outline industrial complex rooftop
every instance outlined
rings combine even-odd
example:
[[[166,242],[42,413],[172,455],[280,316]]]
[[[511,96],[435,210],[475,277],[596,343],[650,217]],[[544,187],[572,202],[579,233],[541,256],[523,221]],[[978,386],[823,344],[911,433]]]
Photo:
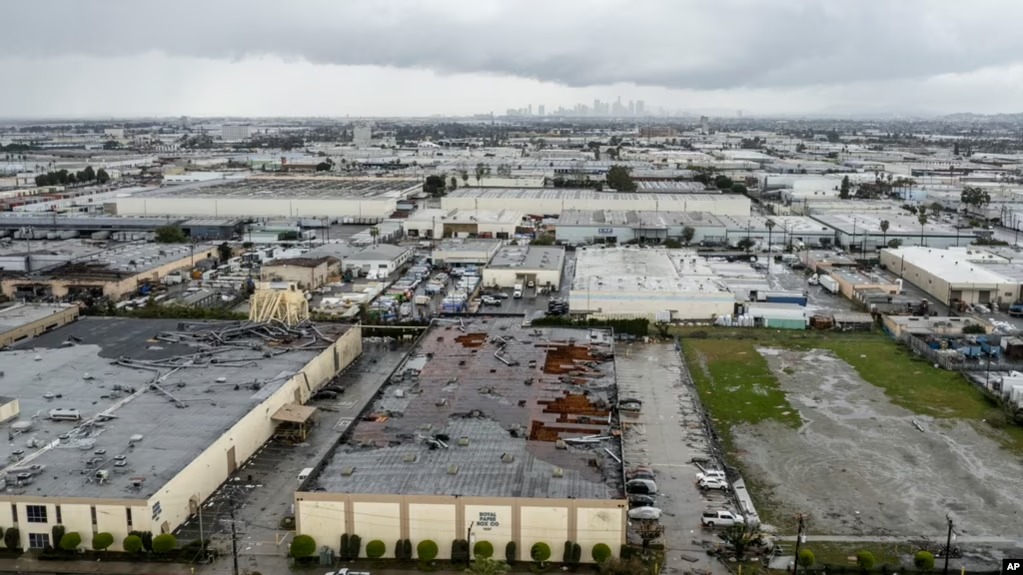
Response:
[[[691,193],[654,193],[599,191],[588,189],[554,188],[534,189],[508,188],[491,188],[471,189],[461,188],[451,192],[445,197],[454,199],[461,198],[471,199],[475,198],[500,199],[526,199],[559,200],[563,199],[582,200],[644,200],[654,198],[661,201],[682,203],[687,199],[699,199],[705,201],[727,201],[737,197],[745,197],[734,194],[725,194],[714,192],[702,191]]]
[[[167,187],[141,194],[137,197],[205,197],[253,199],[400,199],[421,190],[421,182],[407,179],[316,177],[267,177],[258,176],[239,180],[206,182],[190,185]]]
[[[575,251],[577,258],[572,290],[606,291],[687,292],[723,292],[718,280],[718,276],[705,259],[701,257],[693,250],[675,250],[659,248],[638,248],[626,247],[596,248],[590,247]]]
[[[120,318],[86,318],[0,352],[3,369],[4,395],[19,400],[20,416],[4,424],[11,439],[0,450],[0,456],[9,464],[5,469],[7,493],[47,496],[109,498],[149,498],[259,403],[307,365],[329,343],[311,330],[304,330],[308,347],[287,347],[277,328],[263,325],[261,333],[239,327],[260,324],[216,323],[181,324],[178,320],[144,320]],[[348,329],[344,325],[318,326],[326,338],[334,338]]]
[[[0,334],[10,331],[48,317],[72,306],[72,304],[56,304],[17,303],[0,306]]]
[[[492,259],[488,267],[492,269],[513,268],[531,270],[558,270],[563,267],[565,256],[565,249],[561,247],[521,246],[507,245],[498,250]]]
[[[556,226],[626,226],[644,229],[662,229],[679,226],[724,227],[720,220],[715,216],[707,212],[630,211],[619,210],[564,210],[558,218]]]
[[[308,488],[338,493],[609,499],[621,496],[620,469],[604,448],[620,456],[617,434],[611,433],[610,414],[617,400],[611,335],[608,331],[521,327],[521,318],[478,318],[469,321],[437,323],[428,330],[375,402],[349,430],[350,437],[335,450]]]

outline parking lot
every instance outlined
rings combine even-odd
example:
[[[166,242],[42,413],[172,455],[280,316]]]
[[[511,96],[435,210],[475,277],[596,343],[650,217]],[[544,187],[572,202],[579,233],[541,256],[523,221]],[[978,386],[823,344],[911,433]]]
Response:
[[[179,540],[186,542],[199,539],[201,533],[221,555],[211,572],[230,572],[231,526],[231,512],[233,506],[241,566],[251,569],[269,569],[282,566],[290,541],[288,529],[282,527],[282,520],[292,515],[292,506],[299,473],[303,468],[314,466],[326,456],[341,434],[373,396],[400,362],[408,349],[407,345],[367,338],[364,342],[364,354],[335,381],[346,391],[333,399],[313,401],[308,404],[318,408],[313,428],[305,444],[288,444],[274,440],[269,441],[203,504],[201,515],[196,515],[176,531]]]
[[[701,513],[708,508],[734,508],[729,497],[718,491],[701,492],[696,483],[696,474],[701,470],[691,461],[711,458],[710,444],[704,430],[702,415],[695,400],[696,394],[674,344],[635,344],[617,345],[615,360],[620,399],[637,399],[643,402],[641,412],[633,419],[627,419],[624,446],[625,462],[628,467],[640,465],[654,468],[658,492],[655,503],[663,512],[660,521],[665,530],[662,540],[666,550],[665,571],[705,569],[716,573],[724,568],[706,554],[705,546],[717,544],[720,540],[714,532],[701,526]],[[634,533],[630,533],[630,542],[642,543]]]

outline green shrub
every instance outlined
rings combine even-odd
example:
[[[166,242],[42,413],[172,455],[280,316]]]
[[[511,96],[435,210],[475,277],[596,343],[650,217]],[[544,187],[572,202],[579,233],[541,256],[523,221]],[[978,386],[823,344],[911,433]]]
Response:
[[[572,548],[572,552],[570,560],[571,564],[578,565],[581,561],[581,546],[577,543],[573,543]]]
[[[175,536],[169,533],[165,533],[154,537],[152,543],[152,551],[159,554],[165,554],[177,548],[177,541]]]
[[[543,563],[549,560],[552,552],[548,544],[541,542],[536,542],[530,549],[530,556],[532,560],[538,563]]]
[[[804,549],[800,551],[798,558],[798,564],[805,569],[807,569],[813,566],[815,562],[815,556],[813,552],[809,549]]]
[[[492,558],[494,551],[494,547],[489,541],[481,540],[475,543],[473,547],[473,553],[474,557]]]
[[[357,535],[352,535],[349,539],[349,545],[348,550],[349,560],[358,560],[361,550],[361,537]]]
[[[395,558],[401,560],[408,559],[411,557],[406,557],[404,552],[403,539],[398,539],[395,544],[394,551]]]
[[[374,540],[367,543],[366,548],[366,554],[369,559],[378,559],[384,556],[386,552],[386,546],[384,542],[380,540]]]
[[[509,541],[506,545],[505,554],[506,560],[509,565],[514,564],[517,560],[517,545],[515,541]]]
[[[916,553],[914,557],[914,564],[917,569],[921,571],[929,571],[933,569],[935,564],[935,558],[933,554],[925,550],[921,550]]]
[[[564,543],[564,547],[562,561],[563,564],[567,564],[571,561],[572,551],[572,541],[567,541]]]
[[[153,551],[153,534],[149,531],[143,531],[140,536],[142,541],[143,548],[149,552]]]
[[[600,542],[592,548],[591,555],[594,561],[599,564],[603,563],[612,557],[612,552],[609,546]]]
[[[411,540],[405,539],[402,544],[402,548],[403,558],[407,560],[412,560],[412,547]]]
[[[59,542],[60,548],[66,551],[74,551],[81,545],[82,539],[80,534],[76,532],[68,532],[63,535]]]
[[[297,535],[292,541],[290,548],[290,552],[291,556],[298,558],[308,557],[312,555],[316,552],[316,543],[314,539],[307,535]]]
[[[464,539],[457,539],[453,541],[452,546],[451,560],[456,563],[469,562],[470,556],[469,558],[470,553],[469,542]]]
[[[338,557],[341,561],[345,561],[350,560],[350,537],[348,533],[343,533],[340,538]]]
[[[437,557],[439,550],[438,545],[431,540],[424,540],[419,543],[416,548],[418,559],[428,562],[433,561]]]
[[[16,527],[11,527],[4,532],[3,541],[7,549],[16,549],[20,548],[20,530]]]
[[[136,553],[140,552],[143,546],[141,537],[137,535],[128,535],[124,540],[122,544],[124,551],[130,553]]]
[[[62,540],[66,532],[65,526],[58,524],[51,527],[51,540],[53,544],[58,546]]]
[[[862,570],[867,571],[871,570],[874,566],[876,560],[873,554],[868,551],[859,551],[856,556],[856,560],[857,564]]]
[[[113,535],[107,532],[100,532],[93,537],[91,545],[94,550],[103,551],[110,547],[114,541]]]

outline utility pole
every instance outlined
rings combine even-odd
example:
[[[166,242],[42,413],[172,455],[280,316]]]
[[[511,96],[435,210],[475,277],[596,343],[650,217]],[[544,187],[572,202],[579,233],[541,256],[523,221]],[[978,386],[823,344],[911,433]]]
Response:
[[[229,507],[231,523],[232,556],[233,558],[233,575],[239,575],[238,549],[237,544],[237,536],[235,516],[235,501],[233,493],[229,500]]]
[[[475,522],[471,521],[468,527],[467,532],[466,542],[469,547],[466,559],[467,563],[467,567],[471,566],[472,560],[471,558],[472,554],[472,530],[474,526]]]
[[[948,525],[946,546],[944,552],[944,563],[943,574],[948,575],[949,557],[951,554],[951,545],[953,530],[953,521],[949,515],[946,515],[947,525]]]
[[[804,538],[803,532],[804,530],[804,517],[802,513],[797,515],[798,521],[798,528],[796,542],[794,551],[793,572],[794,575],[798,574],[798,566],[800,546]]]

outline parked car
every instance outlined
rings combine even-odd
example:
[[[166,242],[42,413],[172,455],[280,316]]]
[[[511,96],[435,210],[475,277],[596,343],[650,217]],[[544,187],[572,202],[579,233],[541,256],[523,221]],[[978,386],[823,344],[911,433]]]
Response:
[[[485,295],[481,297],[481,303],[486,306],[501,306],[501,300],[491,296]]]
[[[725,480],[726,478],[725,472],[722,470],[712,469],[708,469],[703,472],[697,474],[697,481],[700,481],[706,478],[715,478]]]
[[[725,479],[714,477],[706,477],[699,480],[698,483],[699,488],[703,490],[726,490],[730,488],[729,483]]]
[[[626,472],[626,479],[629,480],[637,479],[656,480],[653,472],[642,470],[638,470],[636,471],[630,471]]]
[[[739,524],[744,524],[745,520],[743,516],[728,510],[708,510],[703,512],[701,520],[702,525],[709,528],[720,527],[728,527]]]
[[[630,519],[643,520],[658,520],[662,513],[661,509],[654,507],[636,507],[628,511],[628,516]]]
[[[633,494],[628,497],[630,508],[641,507],[652,507],[655,502],[655,497],[648,495]]]
[[[626,482],[626,492],[639,494],[652,495],[657,493],[657,485],[653,480],[647,479],[633,479]]]

